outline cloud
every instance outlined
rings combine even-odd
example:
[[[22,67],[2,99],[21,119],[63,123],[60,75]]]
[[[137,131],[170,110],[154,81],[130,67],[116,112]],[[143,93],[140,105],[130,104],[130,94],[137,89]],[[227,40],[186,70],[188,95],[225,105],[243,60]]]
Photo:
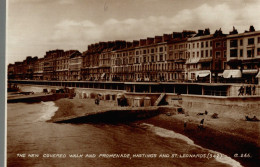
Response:
[[[160,1],[161,0],[143,0],[148,3],[152,3]]]
[[[68,42],[89,44],[101,41],[116,40],[137,40],[141,38],[151,37],[157,35],[161,35],[164,33],[170,33],[174,31],[181,31],[186,29],[193,30],[208,28],[211,28],[211,34],[217,29],[221,28],[227,33],[231,30],[233,25],[241,31],[247,30],[252,23],[256,28],[260,28],[260,13],[253,11],[258,11],[260,5],[256,5],[256,3],[250,3],[241,8],[235,9],[231,8],[230,3],[223,3],[215,6],[211,6],[207,4],[203,4],[200,6],[191,10],[186,9],[179,12],[174,16],[170,17],[160,16],[151,16],[147,18],[129,18],[122,20],[111,18],[100,24],[95,23],[89,20],[78,21],[68,20],[64,20],[57,24],[55,33],[51,40],[59,42]]]
[[[101,36],[102,32],[100,28],[94,23],[88,20],[83,20],[85,21],[78,22],[71,20],[64,20],[56,25],[55,27],[55,31],[53,35],[50,40],[50,42],[55,43],[60,43],[61,45],[77,47],[82,48],[86,41],[94,41],[102,38]]]
[[[75,2],[75,0],[58,0],[59,4],[74,4]]]
[[[60,4],[65,5],[74,4],[75,2],[75,0],[9,0],[9,2],[14,3],[35,3],[33,4],[38,3],[54,2],[58,2]]]
[[[96,24],[88,20],[85,20],[81,22],[77,22],[72,20],[65,20],[61,22],[56,25],[57,28],[63,28],[76,26],[80,26],[85,28],[88,27],[96,27]]]
[[[10,32],[8,45],[13,48],[11,54],[15,53],[19,54],[22,48],[17,51],[17,46],[24,46],[24,54],[31,55],[30,53],[43,54],[47,50],[55,49],[59,48],[67,50],[68,49],[77,49],[84,52],[87,48],[87,45],[101,41],[118,40],[125,40],[129,41],[142,39],[143,38],[152,37],[166,33],[172,33],[173,31],[192,30],[196,31],[199,29],[210,28],[212,34],[217,29],[221,28],[226,33],[232,30],[233,25],[237,28],[239,32],[243,32],[248,29],[250,25],[254,25],[256,30],[260,30],[260,11],[260,1],[256,0],[244,1],[245,0],[232,1],[224,0],[223,3],[213,6],[206,3],[192,9],[185,9],[180,11],[174,15],[166,17],[167,16],[152,16],[144,18],[141,17],[137,18],[133,17],[131,18],[119,19],[115,16],[109,18],[105,21],[101,23],[97,21],[88,19],[84,20],[74,19],[66,19],[55,22],[56,24],[52,25],[45,31],[40,32],[40,27],[36,34],[31,33],[30,29],[21,28],[21,29]],[[71,3],[75,1],[66,1],[66,3]],[[38,34],[42,34],[40,40]],[[22,0],[27,2],[33,0]],[[62,2],[57,0],[54,2]],[[39,2],[43,0],[36,0]]]
[[[70,4],[75,2],[75,0],[8,0],[11,2],[15,2],[13,3],[20,2],[25,2],[36,3],[40,2],[53,1],[57,1],[61,4]]]
[[[10,3],[36,3],[49,1],[51,0],[9,0]]]

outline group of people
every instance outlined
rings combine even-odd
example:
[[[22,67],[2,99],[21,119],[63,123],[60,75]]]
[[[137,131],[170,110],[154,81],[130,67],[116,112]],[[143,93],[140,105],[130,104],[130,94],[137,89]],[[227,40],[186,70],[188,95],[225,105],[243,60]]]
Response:
[[[239,91],[238,96],[242,95],[240,96],[247,95],[256,95],[256,86],[255,85],[251,86],[252,85],[248,86],[250,85],[244,86],[243,85],[239,88],[238,93]]]

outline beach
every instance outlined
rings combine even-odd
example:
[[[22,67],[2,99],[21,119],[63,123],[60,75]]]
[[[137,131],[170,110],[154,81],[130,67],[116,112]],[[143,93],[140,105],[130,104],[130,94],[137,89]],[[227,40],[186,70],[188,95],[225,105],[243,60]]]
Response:
[[[137,120],[138,123],[145,123],[166,129],[184,135],[193,140],[195,144],[199,145],[212,150],[220,152],[234,159],[239,162],[244,166],[258,166],[256,162],[259,162],[259,150],[260,146],[259,137],[259,122],[252,122],[246,121],[242,116],[238,117],[228,113],[230,111],[225,111],[225,114],[219,114],[217,119],[211,117],[213,113],[210,112],[206,115],[199,115],[191,110],[192,111],[185,111],[185,114],[160,114],[154,117],[142,120]],[[60,107],[50,121],[53,121],[58,118],[66,119],[66,117],[72,117],[83,116],[91,112],[95,113],[99,111],[118,109],[119,108],[114,102],[101,100],[99,105],[94,104],[94,99],[81,99],[75,98],[73,99],[62,99],[55,101],[56,106]],[[204,119],[204,124],[202,129],[197,128],[202,119]],[[186,122],[186,127],[184,127],[184,122]],[[257,111],[253,111],[258,115]]]
[[[241,167],[239,163],[229,158],[212,158],[211,155],[221,156],[223,155],[197,145],[190,139],[171,130],[164,129],[142,121],[120,122],[79,123],[54,123],[49,121],[55,114],[58,108],[54,102],[50,101],[49,102],[31,103],[8,103],[7,154],[7,166],[18,167],[37,166],[41,167],[50,166],[79,166],[83,166],[94,167],[98,166],[107,167],[124,166],[128,167],[136,166],[140,167],[171,166],[187,166],[228,167]],[[64,107],[59,109],[66,110],[66,106],[69,106],[76,102],[75,106],[68,109],[67,115],[77,110],[79,101],[83,103],[94,102],[93,100],[64,99],[59,101]],[[194,155],[194,157],[187,157],[187,155]]]

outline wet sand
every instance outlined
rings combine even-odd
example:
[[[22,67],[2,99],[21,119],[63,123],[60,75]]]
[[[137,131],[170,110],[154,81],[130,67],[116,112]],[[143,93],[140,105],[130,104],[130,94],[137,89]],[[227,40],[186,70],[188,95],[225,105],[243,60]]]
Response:
[[[187,116],[186,118],[184,114],[181,114],[169,116],[162,114],[160,115],[146,120],[142,120],[146,123],[152,124],[166,129],[172,130],[176,132],[184,135],[188,137],[194,141],[194,143],[209,149],[221,152],[230,157],[240,162],[244,166],[258,166],[259,158],[259,150],[260,146],[259,141],[259,123],[255,122],[247,122],[243,120],[234,120],[227,118],[219,118],[217,119],[205,118],[204,124],[204,128],[200,130],[198,126],[203,116]],[[186,128],[184,128],[184,120],[188,120]],[[243,156],[247,156],[249,153],[250,157],[240,157]]]
[[[196,144],[212,150],[218,151],[225,154],[230,157],[240,162],[244,166],[258,166],[259,159],[260,155],[259,152],[260,144],[259,140],[260,134],[260,122],[251,122],[245,121],[245,118],[241,117],[229,117],[221,115],[216,119],[211,118],[212,113],[208,113],[207,115],[201,115],[199,116],[191,111],[189,111],[188,114],[174,114],[170,116],[165,114],[161,114],[152,118],[147,119],[136,122],[142,122],[147,123],[170,130],[177,132],[186,136],[193,140]],[[101,100],[100,105],[95,105],[94,99],[79,99],[75,98],[73,99],[61,99],[54,102],[59,108],[58,110],[52,118],[51,121],[53,121],[62,117],[65,119],[68,117],[82,116],[90,112],[94,113],[103,110],[119,109],[114,102],[106,101]],[[204,119],[204,128],[200,130],[198,127],[199,124],[202,119]],[[188,123],[185,129],[184,127],[184,121]]]

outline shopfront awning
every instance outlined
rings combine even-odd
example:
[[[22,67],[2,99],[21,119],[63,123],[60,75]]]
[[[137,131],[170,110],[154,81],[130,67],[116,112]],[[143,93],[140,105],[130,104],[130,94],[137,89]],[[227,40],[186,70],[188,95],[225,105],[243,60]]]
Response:
[[[209,73],[201,73],[196,76],[200,77],[205,77],[209,75]]]
[[[101,78],[105,78],[104,77],[106,74],[107,73],[103,73],[101,76]]]
[[[256,78],[260,78],[260,70],[256,76]]]
[[[223,73],[223,77],[226,78],[241,78],[242,76],[242,74],[240,70],[225,70]]]
[[[208,77],[206,76],[210,75],[211,71],[210,73],[210,70],[205,70],[201,71],[197,71],[195,75],[196,75],[196,79],[198,77]]]
[[[223,77],[223,73],[218,73],[219,78],[220,77]]]
[[[256,69],[245,69],[247,70],[242,70],[242,73],[245,74],[257,74],[258,70]]]
[[[188,59],[185,64],[195,64],[199,62],[199,59]]]

